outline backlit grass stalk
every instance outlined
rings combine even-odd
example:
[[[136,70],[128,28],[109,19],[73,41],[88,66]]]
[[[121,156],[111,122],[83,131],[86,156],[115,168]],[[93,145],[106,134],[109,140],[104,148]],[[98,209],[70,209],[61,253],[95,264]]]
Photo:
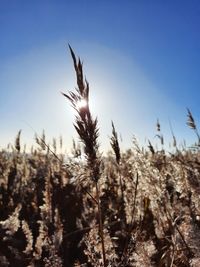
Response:
[[[110,141],[111,146],[115,154],[115,157],[118,169],[120,184],[121,191],[122,203],[124,203],[124,185],[122,179],[120,164],[121,164],[121,156],[119,143],[118,139],[118,135],[115,129],[115,127],[113,121],[111,122],[112,124],[112,135]]]
[[[99,149],[98,139],[99,131],[97,125],[97,118],[93,119],[90,111],[89,104],[89,84],[86,79],[84,81],[83,74],[82,64],[79,57],[78,62],[75,55],[72,49],[69,44],[69,47],[73,61],[77,79],[77,87],[75,93],[70,91],[68,94],[63,94],[71,103],[77,114],[76,117],[74,126],[77,132],[84,147],[84,151],[87,159],[87,164],[90,171],[90,176],[92,180],[95,184],[96,192],[96,202],[98,207],[99,225],[99,229],[102,247],[103,265],[105,267],[107,263],[106,262],[106,257],[104,240],[103,225],[101,205],[100,199],[100,195],[98,183],[100,176],[100,158],[98,154],[98,147]],[[84,105],[80,105],[81,101],[85,103]]]
[[[172,134],[173,142],[173,147],[177,148],[176,149],[177,152],[178,150],[176,138],[172,127],[171,121],[169,119],[169,123],[171,134]]]
[[[164,138],[162,134],[161,133],[161,128],[159,120],[157,119],[156,127],[158,134],[156,134],[156,137],[160,139],[160,142],[162,147],[162,151],[164,151],[163,147],[164,145]]]
[[[16,149],[19,154],[20,152],[21,147],[20,140],[21,134],[21,130],[19,130],[19,131],[16,138],[15,143],[15,149]]]
[[[191,112],[188,108],[187,110],[188,114],[187,115],[188,117],[187,124],[190,128],[194,130],[196,135],[198,139],[198,146],[200,146],[200,137],[196,124]]]

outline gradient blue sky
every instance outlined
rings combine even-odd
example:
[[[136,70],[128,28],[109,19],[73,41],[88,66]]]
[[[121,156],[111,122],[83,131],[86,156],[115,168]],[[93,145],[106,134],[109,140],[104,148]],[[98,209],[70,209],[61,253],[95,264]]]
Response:
[[[199,89],[200,81],[200,2],[196,0],[185,1],[175,0],[171,1],[105,0],[50,1],[42,0],[27,1],[15,0],[10,1],[0,0],[0,123],[1,127],[0,138],[0,147],[5,147],[7,143],[12,142],[18,130],[22,128],[22,139],[24,143],[34,143],[34,133],[28,124],[40,134],[44,128],[48,138],[63,136],[66,145],[71,146],[72,136],[76,136],[72,125],[74,114],[69,104],[59,91],[67,92],[75,87],[75,78],[72,62],[67,46],[68,42],[83,60],[85,73],[90,84],[91,92],[91,108],[94,114],[98,116],[102,148],[108,148],[111,129],[111,119],[115,123],[117,131],[121,133],[124,147],[129,147],[134,133],[143,144],[146,137],[154,141],[156,120],[159,118],[164,136],[170,141],[170,135],[169,118],[171,121],[174,132],[181,144],[183,139],[187,139],[189,144],[195,141],[195,135],[186,125],[186,107],[190,108],[198,124],[200,125],[200,93]]]

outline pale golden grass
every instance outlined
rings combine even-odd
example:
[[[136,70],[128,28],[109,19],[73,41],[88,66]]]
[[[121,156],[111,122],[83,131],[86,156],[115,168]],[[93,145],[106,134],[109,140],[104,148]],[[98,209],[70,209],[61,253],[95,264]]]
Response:
[[[106,157],[102,157],[99,152],[98,132],[98,120],[92,117],[89,106],[89,83],[84,79],[81,60],[77,59],[71,47],[70,48],[77,79],[77,89],[64,95],[70,102],[76,111],[75,128],[79,136],[82,146],[75,141],[73,147],[73,158],[69,158],[66,164],[63,155],[57,154],[57,142],[62,147],[62,139],[50,146],[43,131],[41,137],[36,135],[37,147],[32,149],[31,153],[22,152],[21,137],[21,130],[17,135],[15,144],[10,151],[0,150],[0,266],[40,267],[69,267],[73,266],[92,267],[104,266],[117,267],[196,267],[200,266],[200,164],[199,137],[197,125],[192,114],[188,109],[187,125],[194,130],[197,137],[197,144],[192,148],[179,148],[171,126],[171,131],[175,150],[168,153],[163,149],[164,139],[159,119],[156,124],[157,135],[162,146],[162,150],[157,150],[150,140],[148,148],[142,148],[134,138],[133,147],[126,151],[121,151],[117,131],[112,121],[111,128],[111,145],[112,151]],[[76,106],[81,99],[86,99],[87,106]],[[82,159],[85,154],[86,160]]]

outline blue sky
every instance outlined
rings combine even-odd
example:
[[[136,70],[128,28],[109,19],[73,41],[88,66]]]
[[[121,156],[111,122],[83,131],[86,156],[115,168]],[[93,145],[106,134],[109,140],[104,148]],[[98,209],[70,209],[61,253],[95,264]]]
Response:
[[[69,103],[61,96],[60,91],[67,92],[75,87],[75,78],[72,62],[67,46],[68,42],[83,60],[85,73],[90,84],[92,112],[99,117],[100,141],[103,149],[109,147],[109,138],[111,131],[111,119],[115,123],[117,131],[122,135],[122,146],[126,148],[132,145],[131,141],[134,134],[143,145],[145,138],[155,141],[156,130],[155,125],[159,117],[162,131],[169,143],[170,135],[169,118],[180,144],[185,138],[189,145],[195,141],[195,135],[186,125],[186,107],[190,108],[198,124],[200,125],[199,87],[200,83],[200,36],[199,32],[200,20],[200,1],[136,1],[106,0],[48,1],[44,0],[36,1],[12,1],[0,0],[0,7],[0,116],[1,130],[0,147],[5,147],[7,143],[13,142],[18,130],[22,129],[22,142],[29,144],[34,143],[34,133],[31,127],[40,134],[44,128],[48,138],[63,136],[66,146],[70,147],[72,138],[75,134],[72,124],[74,115]]]

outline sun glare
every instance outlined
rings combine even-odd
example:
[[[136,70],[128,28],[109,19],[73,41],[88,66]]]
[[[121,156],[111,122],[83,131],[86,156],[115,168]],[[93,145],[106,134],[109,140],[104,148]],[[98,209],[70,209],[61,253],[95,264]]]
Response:
[[[85,99],[81,99],[81,100],[77,102],[77,108],[80,109],[85,108],[87,105],[87,101]]]

